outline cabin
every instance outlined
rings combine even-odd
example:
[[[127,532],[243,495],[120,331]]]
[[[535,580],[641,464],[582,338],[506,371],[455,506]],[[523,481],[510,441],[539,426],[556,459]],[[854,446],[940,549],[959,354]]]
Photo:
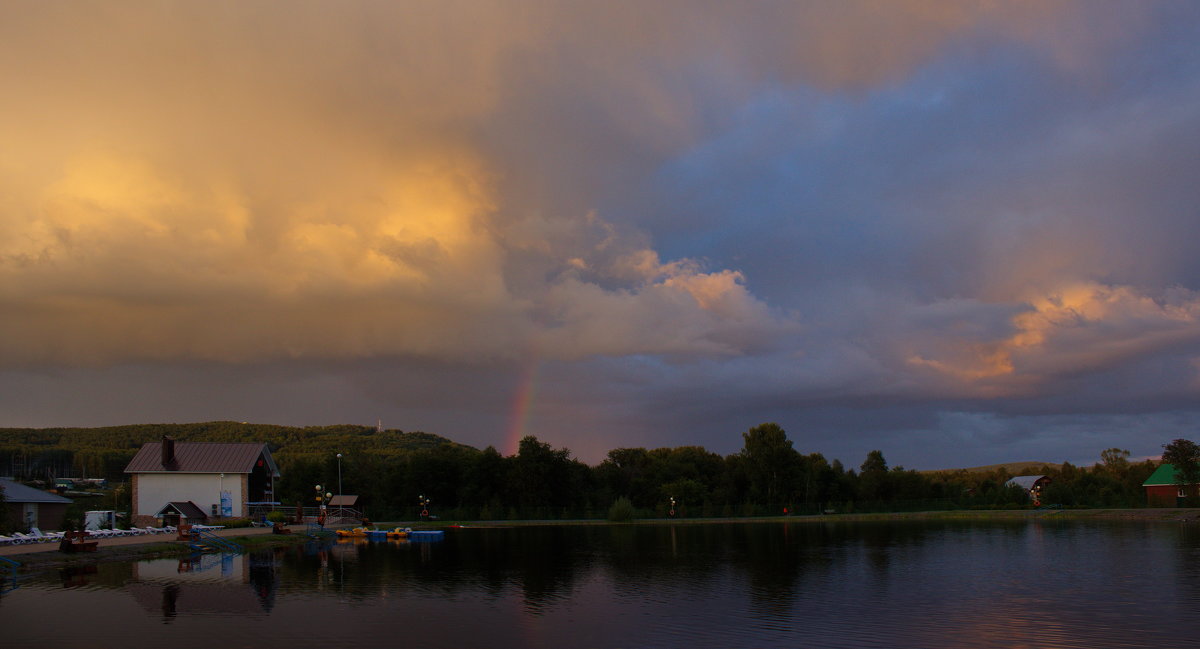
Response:
[[[1190,495],[1195,496],[1200,485],[1180,485],[1176,483],[1176,471],[1174,465],[1167,463],[1162,463],[1143,483],[1146,493],[1148,507],[1177,507],[1183,505],[1186,497]]]
[[[327,513],[327,524],[341,524],[345,523],[364,524],[365,515],[358,507],[359,495],[333,495],[328,502]]]
[[[170,502],[153,515],[162,525],[177,526],[184,524],[204,524],[208,522],[208,515],[193,502]]]
[[[46,530],[61,530],[68,507],[74,501],[56,494],[29,487],[9,479],[0,479],[0,489],[5,497],[3,506],[7,508],[7,520],[10,526],[19,530],[27,530],[34,527]]]
[[[1026,476],[1016,476],[1010,479],[1005,486],[1016,486],[1026,491],[1033,505],[1037,506],[1041,505],[1043,489],[1052,482],[1051,477],[1044,475],[1030,475]]]
[[[160,523],[164,513],[182,514],[179,507],[169,508],[174,503],[191,503],[209,518],[249,517],[252,506],[275,502],[274,485],[280,474],[266,443],[244,443],[178,442],[165,436],[162,441],[144,444],[124,470],[131,475],[132,495],[132,524],[139,526]],[[189,509],[187,519],[196,515]]]

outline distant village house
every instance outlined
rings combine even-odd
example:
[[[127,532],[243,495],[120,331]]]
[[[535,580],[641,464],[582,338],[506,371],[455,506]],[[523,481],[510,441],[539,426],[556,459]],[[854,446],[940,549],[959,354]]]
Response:
[[[60,530],[68,507],[73,501],[56,494],[29,487],[9,479],[0,479],[0,488],[4,493],[4,505],[8,510],[7,519],[12,526],[23,531],[34,527],[45,530]]]
[[[1051,477],[1044,475],[1030,475],[1026,476],[1017,476],[1010,479],[1005,486],[1016,486],[1026,491],[1033,505],[1038,506],[1042,505],[1042,492],[1044,488],[1052,482]]]
[[[1176,483],[1176,471],[1174,465],[1167,463],[1163,463],[1144,481],[1143,486],[1146,490],[1147,506],[1152,507],[1175,507],[1182,506],[1187,495],[1196,495],[1198,485],[1180,485]]]
[[[184,519],[193,523],[204,522],[212,518],[250,516],[252,506],[275,501],[274,482],[280,474],[266,444],[242,443],[176,442],[169,437],[159,442],[145,443],[126,468],[124,472],[131,475],[132,493],[132,521],[134,525],[154,524],[165,519],[169,521]]]

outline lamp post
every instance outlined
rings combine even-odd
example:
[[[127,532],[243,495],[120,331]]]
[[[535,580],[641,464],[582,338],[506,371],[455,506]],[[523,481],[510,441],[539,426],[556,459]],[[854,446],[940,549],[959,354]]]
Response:
[[[332,493],[326,492],[322,493],[322,486],[319,484],[315,486],[316,495],[315,499],[318,505],[318,523],[323,529],[325,518],[325,509],[326,511],[325,501],[332,498]]]
[[[318,483],[315,487],[316,494],[315,498],[318,510],[317,515],[317,523],[323,527],[322,506],[322,486]]]
[[[670,503],[669,516],[673,518],[676,512],[675,511],[676,499],[672,496],[670,499]]]
[[[420,495],[418,501],[420,509],[420,516],[423,520],[429,517],[428,505],[432,501],[423,495]]]
[[[340,453],[337,453],[336,456],[337,460],[338,474],[338,493],[339,497],[343,493],[342,488],[341,465],[341,458],[344,456]]]

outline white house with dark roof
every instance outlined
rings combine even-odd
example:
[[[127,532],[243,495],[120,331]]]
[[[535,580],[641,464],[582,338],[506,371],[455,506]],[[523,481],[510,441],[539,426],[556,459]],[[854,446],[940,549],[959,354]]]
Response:
[[[135,525],[151,524],[158,519],[170,503],[191,503],[200,511],[213,518],[249,516],[251,504],[275,502],[274,481],[281,476],[266,444],[242,443],[176,442],[170,438],[145,444],[124,470],[131,475],[132,493],[132,520]]]

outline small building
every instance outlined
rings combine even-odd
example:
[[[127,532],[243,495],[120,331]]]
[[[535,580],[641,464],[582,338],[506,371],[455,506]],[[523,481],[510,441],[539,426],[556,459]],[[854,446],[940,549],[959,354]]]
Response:
[[[195,503],[189,501],[185,502],[170,502],[153,515],[164,525],[178,526],[182,524],[206,524],[208,517]]]
[[[281,476],[266,444],[244,443],[176,442],[167,436],[162,441],[145,444],[126,467],[125,473],[131,474],[132,494],[132,523],[139,526],[157,523],[166,506],[175,503],[192,503],[211,518],[250,516],[250,503],[274,502],[274,480]]]
[[[327,515],[327,524],[358,523],[364,519],[364,513],[358,509],[358,504],[359,496],[355,495],[336,495],[331,497],[328,502]]]
[[[1033,505],[1041,505],[1043,489],[1052,482],[1051,477],[1044,475],[1030,475],[1026,476],[1017,476],[1010,479],[1005,486],[1017,486],[1027,492]]]
[[[34,527],[45,530],[61,530],[67,508],[73,501],[59,495],[36,489],[8,479],[0,479],[0,488],[4,493],[4,505],[7,509],[7,519],[10,525],[16,529],[25,530]]]
[[[1176,471],[1174,465],[1167,463],[1163,463],[1144,481],[1143,486],[1146,490],[1147,506],[1152,507],[1177,507],[1182,505],[1189,491],[1194,496],[1197,491],[1197,485],[1181,485],[1176,483]]]

